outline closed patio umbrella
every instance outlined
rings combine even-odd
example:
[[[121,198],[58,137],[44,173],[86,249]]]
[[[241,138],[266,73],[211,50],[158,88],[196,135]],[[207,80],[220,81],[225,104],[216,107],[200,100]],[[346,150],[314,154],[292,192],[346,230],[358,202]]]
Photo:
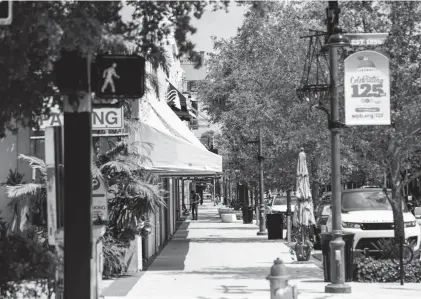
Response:
[[[294,223],[294,226],[300,226],[302,234],[302,241],[305,242],[305,232],[307,227],[311,225],[315,224],[315,221],[313,205],[311,198],[310,184],[309,179],[308,170],[306,160],[306,156],[302,147],[299,156],[297,166],[297,174],[296,191],[296,195],[298,203],[295,207],[293,223]]]

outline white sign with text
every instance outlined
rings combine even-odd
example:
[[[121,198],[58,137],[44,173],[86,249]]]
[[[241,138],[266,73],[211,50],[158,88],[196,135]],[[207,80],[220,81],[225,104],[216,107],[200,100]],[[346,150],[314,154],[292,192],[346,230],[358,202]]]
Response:
[[[124,118],[123,107],[119,108],[94,108],[92,112],[92,130],[124,129]],[[51,112],[49,117],[44,118],[41,123],[40,128],[41,130],[45,130],[46,127],[62,126],[64,122],[64,118],[63,113]]]
[[[103,221],[109,220],[108,219],[107,192],[104,182],[100,179],[96,178],[93,178],[92,187],[92,213],[93,221],[100,219]]]
[[[390,89],[389,66],[389,59],[382,54],[374,51],[361,51],[353,54],[345,59],[344,89],[345,101],[345,125],[391,125],[390,108]]]

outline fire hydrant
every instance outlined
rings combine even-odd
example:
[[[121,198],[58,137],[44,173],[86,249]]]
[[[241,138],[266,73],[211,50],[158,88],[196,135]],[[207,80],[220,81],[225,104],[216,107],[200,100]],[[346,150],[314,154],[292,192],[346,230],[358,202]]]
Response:
[[[298,293],[296,287],[288,284],[289,275],[287,275],[287,270],[282,260],[278,258],[274,261],[274,265],[271,268],[270,275],[266,279],[270,281],[270,287],[271,299],[297,299]]]

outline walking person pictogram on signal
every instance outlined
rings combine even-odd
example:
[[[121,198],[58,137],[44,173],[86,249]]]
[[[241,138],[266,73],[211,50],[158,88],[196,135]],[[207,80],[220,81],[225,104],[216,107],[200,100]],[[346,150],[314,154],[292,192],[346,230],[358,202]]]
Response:
[[[101,89],[102,94],[108,86],[109,84],[111,87],[112,93],[115,93],[115,85],[113,80],[113,76],[114,77],[118,79],[121,77],[116,73],[116,69],[117,65],[115,62],[110,67],[104,70],[103,74],[103,78],[105,78],[104,84],[103,85]]]

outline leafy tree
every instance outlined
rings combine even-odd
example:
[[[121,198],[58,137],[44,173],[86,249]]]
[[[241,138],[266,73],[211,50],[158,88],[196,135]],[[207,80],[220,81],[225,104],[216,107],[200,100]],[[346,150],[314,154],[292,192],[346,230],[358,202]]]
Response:
[[[308,13],[303,13],[311,6],[304,3],[295,4],[271,3],[266,5],[263,15],[253,10],[248,13],[244,23],[234,38],[227,40],[214,40],[217,53],[210,56],[208,79],[201,84],[200,93],[213,122],[221,123],[224,148],[224,154],[228,152],[226,165],[232,165],[241,170],[246,180],[256,181],[258,172],[257,156],[258,146],[249,142],[258,138],[258,127],[262,128],[264,156],[268,157],[265,167],[267,187],[286,188],[295,185],[295,174],[299,148],[304,146],[308,156],[313,165],[313,181],[325,183],[328,179],[329,151],[325,118],[317,113],[311,113],[306,105],[297,102],[295,92],[301,76],[301,66],[305,56],[305,46],[299,36],[308,29],[308,23],[315,17]]]
[[[54,79],[53,65],[60,57],[61,50],[76,50],[84,55],[88,53],[111,52],[116,53],[128,51],[127,42],[132,42],[134,52],[144,56],[155,68],[161,67],[168,72],[167,58],[163,46],[168,36],[174,34],[179,50],[179,56],[186,54],[194,61],[198,62],[199,54],[194,51],[194,46],[187,37],[197,30],[190,24],[192,17],[200,18],[206,6],[206,2],[142,1],[132,1],[128,3],[134,8],[131,21],[124,23],[119,13],[123,5],[121,1],[16,1],[14,5],[14,19],[12,25],[0,27],[0,40],[3,45],[0,50],[0,79],[2,83],[0,87],[0,136],[5,136],[7,130],[13,130],[21,126],[35,126],[35,116],[42,115],[47,97],[54,96],[56,103],[62,102],[53,83]],[[216,2],[213,8],[226,7],[227,4]]]
[[[200,140],[207,148],[211,148],[214,142],[215,136],[215,131],[211,130],[205,132],[201,135]]]

